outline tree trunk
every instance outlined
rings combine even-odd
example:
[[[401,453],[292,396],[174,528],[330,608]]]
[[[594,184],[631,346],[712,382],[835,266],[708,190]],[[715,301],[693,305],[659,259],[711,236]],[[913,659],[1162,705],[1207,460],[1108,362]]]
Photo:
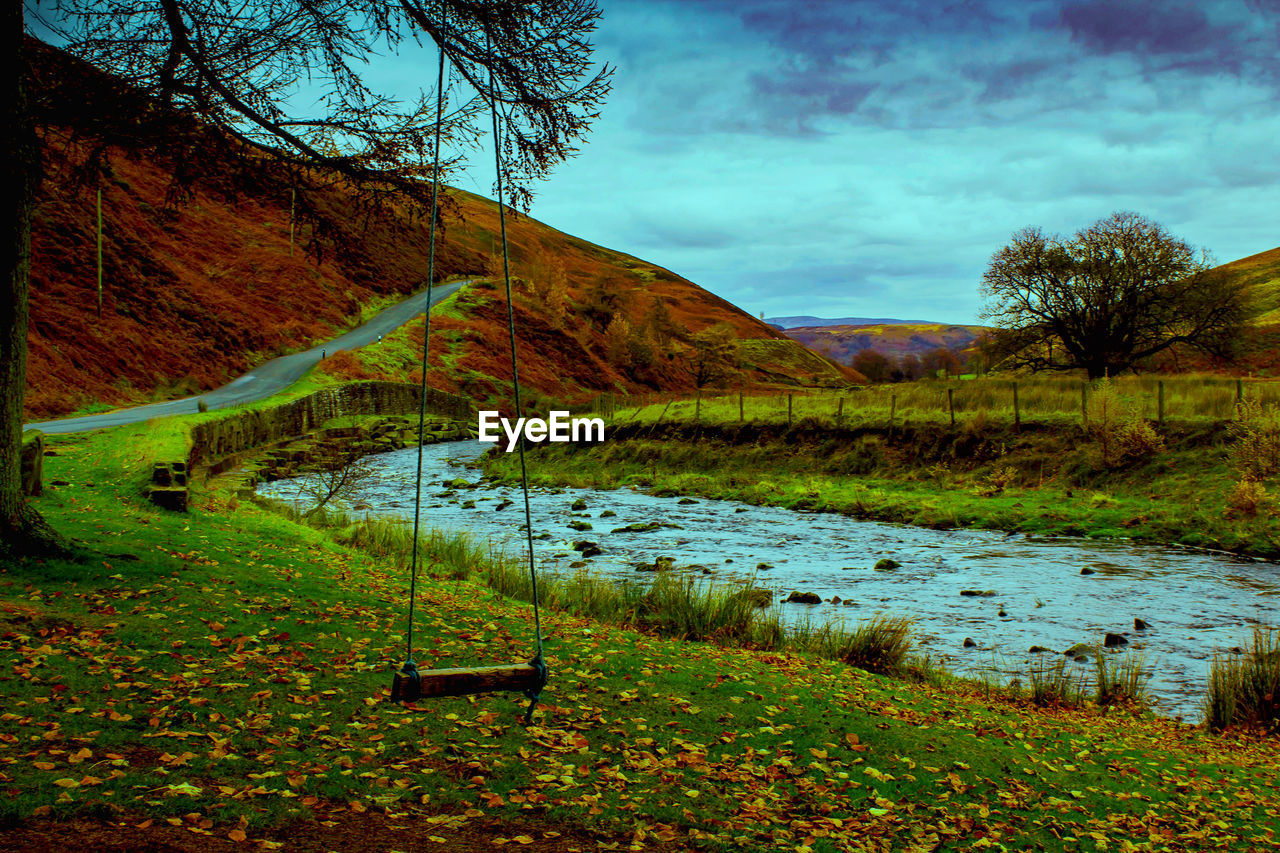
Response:
[[[13,182],[6,204],[0,204],[0,232],[3,236],[4,269],[0,275],[0,419],[0,554],[14,556],[68,553],[68,545],[26,501],[21,491],[20,460],[27,351],[31,216],[41,173],[39,146],[26,100],[23,10],[22,2],[7,5],[0,28],[0,42],[5,70],[0,134],[7,157],[7,169]]]

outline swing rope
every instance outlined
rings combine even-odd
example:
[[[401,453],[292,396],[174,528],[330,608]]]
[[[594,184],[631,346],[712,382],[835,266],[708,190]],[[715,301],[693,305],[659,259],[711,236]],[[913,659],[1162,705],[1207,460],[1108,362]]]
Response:
[[[413,653],[414,609],[416,598],[416,579],[419,562],[419,544],[423,459],[423,443],[427,397],[427,376],[431,318],[430,313],[435,270],[436,222],[438,215],[438,198],[445,53],[441,44],[438,61],[436,111],[434,135],[432,196],[426,305],[424,309],[424,329],[419,412],[413,531],[411,551],[411,581],[409,603],[406,658],[405,669],[417,671]],[[441,4],[440,23],[442,31],[445,23],[445,9]]]
[[[436,222],[438,211],[439,170],[445,53],[442,45],[439,55],[435,130],[427,303],[425,314],[418,434],[417,473],[415,484],[414,515],[406,659],[392,688],[393,700],[399,696],[399,683],[402,678],[411,686],[407,689],[412,698],[417,696],[422,677],[413,658],[413,635],[416,580],[419,563],[419,541],[423,460],[422,443],[425,427],[431,296],[435,270]],[[508,323],[514,403],[517,417],[522,407],[521,403],[504,202],[498,108],[493,68],[493,55],[489,21],[485,20],[486,50],[489,63],[488,99],[491,107],[495,160],[497,198],[502,246],[504,282],[508,309]],[[519,688],[530,702],[524,717],[525,724],[530,725],[542,690],[548,679],[548,671],[544,661],[538,585],[535,562],[524,440],[520,437],[519,450],[527,548],[535,626],[536,656],[528,663],[532,677],[525,677]],[[445,20],[442,3],[440,22],[442,32]]]
[[[491,38],[489,28],[486,27],[486,51],[489,61],[489,98],[491,109],[495,162],[497,201],[500,225],[505,291],[507,306],[513,392],[516,417],[520,417],[521,403],[515,328],[503,191],[500,137],[499,132],[498,103],[495,92]],[[540,679],[544,684],[547,676],[543,653],[543,641],[540,618],[539,593],[535,563],[528,481],[525,454],[525,439],[522,431],[518,442],[528,561],[535,626],[536,655],[530,663],[539,673]],[[531,721],[532,712],[538,696],[532,695],[527,720]]]

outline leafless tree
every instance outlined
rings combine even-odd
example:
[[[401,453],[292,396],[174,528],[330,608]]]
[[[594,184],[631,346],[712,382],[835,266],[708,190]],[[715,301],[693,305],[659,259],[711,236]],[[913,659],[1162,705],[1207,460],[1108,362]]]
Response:
[[[435,129],[434,91],[403,101],[368,86],[363,65],[372,55],[435,43],[469,93],[448,109],[439,129],[456,156],[444,159],[446,169],[457,165],[456,152],[478,137],[484,105],[491,101],[499,111],[500,174],[512,200],[527,210],[532,184],[577,150],[609,89],[610,68],[592,71],[590,36],[601,13],[592,0],[394,0],[240,0],[57,0],[47,6],[25,5],[32,18],[48,11],[44,26],[60,34],[67,51],[120,78],[120,97],[133,122],[127,132],[144,138],[172,164],[178,189],[202,177],[201,169],[214,158],[200,155],[212,135],[227,141],[250,173],[263,154],[313,180],[343,181],[367,211],[393,201],[399,210],[430,210]],[[4,269],[0,311],[0,553],[65,553],[67,546],[20,496],[18,471],[25,378],[31,216],[41,177],[41,159],[31,102],[41,93],[29,82],[23,3],[12,3],[0,24],[5,73],[2,124],[13,187],[4,206]],[[105,132],[121,117],[104,114],[98,128]],[[101,155],[109,146],[100,140],[95,152]]]
[[[983,292],[988,301],[984,316],[993,323],[992,348],[1003,357],[1002,365],[1057,370],[1084,368],[1092,379],[1119,372],[1179,343],[1220,357],[1229,357],[1249,312],[1244,288],[1214,268],[1207,254],[1170,235],[1163,227],[1135,213],[1118,212],[1067,238],[1046,235],[1037,228],[1023,229],[993,257],[984,278]]]
[[[374,469],[357,456],[334,460],[294,478],[295,503],[308,505],[302,511],[304,517],[311,517],[331,503],[351,503],[367,488],[375,483],[377,475]]]

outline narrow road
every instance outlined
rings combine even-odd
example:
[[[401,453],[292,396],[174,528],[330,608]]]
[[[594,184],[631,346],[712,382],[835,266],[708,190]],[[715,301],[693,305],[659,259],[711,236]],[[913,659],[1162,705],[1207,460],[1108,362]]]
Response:
[[[262,400],[285,389],[321,360],[322,355],[359,348],[374,342],[423,313],[427,300],[427,291],[423,290],[384,310],[359,327],[333,340],[304,351],[276,358],[223,386],[198,396],[130,408],[94,415],[26,424],[23,429],[38,429],[47,433],[69,433],[117,426],[169,415],[198,412],[198,401],[203,400],[210,411]],[[436,286],[431,290],[432,306],[449,296],[471,279]]]

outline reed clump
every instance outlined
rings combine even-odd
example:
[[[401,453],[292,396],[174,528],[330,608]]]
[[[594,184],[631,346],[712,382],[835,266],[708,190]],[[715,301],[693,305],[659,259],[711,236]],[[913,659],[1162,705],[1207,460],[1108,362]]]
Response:
[[[859,669],[883,675],[900,675],[905,672],[913,644],[910,635],[914,622],[906,617],[878,615],[851,628],[832,623],[819,626],[801,625],[792,631],[792,645],[798,650],[808,652],[822,658],[839,661]]]
[[[1145,707],[1150,703],[1149,684],[1151,674],[1141,652],[1128,653],[1118,657],[1109,657],[1099,650],[1095,657],[1095,683],[1094,700],[1097,705],[1104,707],[1112,706]]]
[[[1250,645],[1237,653],[1215,655],[1211,665],[1208,689],[1204,704],[1204,718],[1209,728],[1216,731],[1231,727],[1266,728],[1273,733],[1280,731],[1280,629],[1269,627],[1255,627]]]
[[[1080,706],[1087,694],[1087,677],[1083,672],[1073,671],[1065,657],[1056,655],[1051,658],[1041,655],[1028,668],[1027,679],[1030,701],[1039,707],[1057,707],[1074,708]]]

